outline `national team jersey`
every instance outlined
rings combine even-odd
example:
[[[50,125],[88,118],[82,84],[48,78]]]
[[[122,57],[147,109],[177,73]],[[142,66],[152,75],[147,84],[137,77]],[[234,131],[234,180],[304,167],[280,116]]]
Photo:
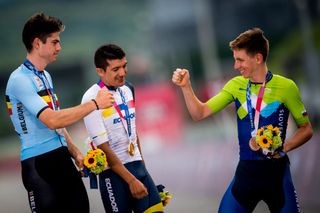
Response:
[[[50,93],[41,80],[33,71],[24,64],[23,64],[13,72],[12,72],[9,78],[6,89],[6,99],[8,111],[16,132],[19,136],[21,141],[21,161],[53,150],[62,146],[66,146],[65,138],[54,130],[51,130],[40,121],[38,117],[43,110],[49,107],[53,109],[53,103],[51,98],[50,100]],[[53,91],[52,79],[49,73],[45,71],[41,72],[38,72],[38,75],[45,75],[44,78],[46,78],[50,87],[51,91]],[[56,101],[55,105],[59,107],[58,99],[56,94],[54,100]]]
[[[110,144],[110,149],[114,151],[123,164],[138,160],[142,160],[137,143],[136,126],[135,122],[136,118],[135,109],[134,89],[132,85],[127,82],[122,86],[117,88],[108,86],[107,88],[112,92],[115,100],[114,106],[106,109],[95,110],[85,117],[84,120],[85,125],[90,138],[96,146],[106,142]],[[128,149],[129,137],[125,127],[128,125],[125,121],[123,124],[123,120],[118,113],[121,112],[122,116],[126,117],[130,120],[131,132],[130,139],[133,143],[135,148],[135,152],[134,156],[130,156],[127,151]],[[86,91],[81,102],[83,103],[95,98],[98,92],[102,88],[99,86],[102,82],[97,83],[99,84],[95,84]],[[123,98],[120,96],[122,92]],[[122,101],[125,100],[125,103]]]
[[[284,77],[277,75],[272,75],[270,71],[271,78],[266,82],[260,113],[259,128],[270,124],[280,129],[282,141],[285,141],[289,115],[291,113],[294,120],[297,125],[303,124],[309,121],[308,115],[302,102],[299,89],[293,81]],[[246,99],[246,91],[249,80],[241,76],[239,76],[230,80],[217,95],[208,100],[207,103],[214,113],[218,112],[232,102],[235,102],[237,118],[238,132],[238,137],[240,148],[240,160],[249,160],[268,159],[259,152],[252,151],[249,146],[249,140],[251,137],[250,117],[249,117]],[[262,84],[251,83],[250,94],[252,105],[252,114],[255,115],[255,109],[259,90]]]

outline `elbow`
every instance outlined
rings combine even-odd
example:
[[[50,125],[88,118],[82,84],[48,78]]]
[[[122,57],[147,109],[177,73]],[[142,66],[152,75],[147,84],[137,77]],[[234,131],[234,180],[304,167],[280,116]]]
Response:
[[[302,131],[304,131],[304,135],[306,140],[306,142],[310,140],[312,138],[313,134],[313,132],[314,132],[312,127],[311,124],[308,124],[304,130]]]
[[[313,134],[313,130],[314,129],[310,128],[309,129],[306,134],[307,134],[307,138],[309,138],[306,140],[310,140],[312,138]]]
[[[204,119],[205,118],[201,115],[193,115],[191,116],[193,121],[198,122]]]
[[[196,122],[203,120],[197,117],[193,117],[192,115],[192,120]]]

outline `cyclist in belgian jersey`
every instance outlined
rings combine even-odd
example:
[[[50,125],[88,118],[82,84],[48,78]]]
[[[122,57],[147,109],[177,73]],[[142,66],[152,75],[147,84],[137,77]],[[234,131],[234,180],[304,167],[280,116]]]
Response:
[[[109,167],[99,174],[99,188],[104,207],[106,212],[114,212],[129,213],[133,212],[142,213],[150,213],[163,212],[163,206],[157,188],[152,179],[145,166],[141,152],[139,139],[136,130],[135,98],[133,86],[126,81],[127,67],[127,61],[125,53],[119,46],[112,44],[106,44],[98,48],[95,53],[94,60],[97,74],[100,78],[99,82],[95,84],[87,90],[83,96],[82,103],[86,102],[92,99],[102,88],[107,87],[113,94],[115,101],[113,107],[106,109],[92,112],[83,119],[90,138],[96,146],[104,151],[106,155]]]
[[[305,143],[312,137],[313,131],[298,88],[293,81],[284,77],[272,74],[267,67],[266,62],[269,51],[269,44],[262,30],[256,27],[240,34],[236,39],[230,42],[235,62],[233,67],[240,72],[241,76],[236,77],[227,82],[220,92],[204,103],[196,97],[191,86],[188,69],[175,69],[172,78],[173,83],[181,87],[188,109],[193,119],[198,121],[218,112],[231,103],[235,102],[238,127],[238,136],[240,151],[240,160],[237,167],[234,178],[223,197],[218,212],[225,213],[235,212],[239,213],[252,212],[259,201],[264,201],[271,212],[299,212],[298,200],[291,177],[287,153],[297,148]],[[286,139],[287,124],[290,112],[298,128],[291,138]],[[279,147],[271,152],[269,148],[277,143]],[[277,140],[271,141],[271,138],[278,136]]]
[[[80,169],[83,168],[83,155],[73,142],[65,127],[74,123],[93,111],[97,109],[96,105],[93,100],[72,108],[64,109],[60,109],[58,98],[54,92],[52,80],[50,75],[45,69],[48,64],[54,62],[61,49],[59,34],[64,30],[64,26],[58,18],[48,16],[42,13],[35,13],[24,25],[22,36],[23,41],[27,50],[27,56],[25,61],[16,70],[12,72],[7,83],[6,92],[6,98],[8,110],[14,127],[21,140],[21,158],[22,178],[24,186],[28,192],[29,204],[32,212],[42,213],[73,212],[89,212],[89,202],[85,187],[82,181],[81,176],[74,164],[72,158]],[[112,106],[114,100],[112,94],[106,90],[100,90],[94,100],[100,108],[104,108]]]

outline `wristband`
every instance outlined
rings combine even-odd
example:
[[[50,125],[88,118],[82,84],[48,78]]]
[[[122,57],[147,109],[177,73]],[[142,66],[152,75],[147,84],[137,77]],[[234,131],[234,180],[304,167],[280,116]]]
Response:
[[[99,110],[99,107],[95,99],[91,99],[91,101],[93,101],[95,105],[97,110]]]

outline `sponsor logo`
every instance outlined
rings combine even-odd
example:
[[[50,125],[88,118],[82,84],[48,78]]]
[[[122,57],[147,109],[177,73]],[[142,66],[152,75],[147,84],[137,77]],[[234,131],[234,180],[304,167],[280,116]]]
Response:
[[[121,118],[119,117],[120,118],[116,118],[113,120],[113,124],[116,124],[121,122]],[[131,119],[133,119],[135,117],[135,113],[131,113],[128,117]],[[127,117],[124,118],[127,119]]]
[[[116,203],[112,187],[111,183],[110,178],[106,178],[105,181],[107,190],[109,195],[109,199],[111,204],[112,210],[114,212],[119,212],[119,210],[117,206],[117,203]]]
[[[27,134],[28,132],[26,124],[23,110],[23,106],[21,102],[16,104],[18,105],[17,106],[18,118],[19,119],[21,128],[24,134]]]
[[[39,89],[45,88],[44,87],[43,82],[41,80],[38,76],[34,76],[34,78],[35,82]]]
[[[36,213],[36,206],[35,199],[33,191],[30,191],[28,192],[29,196],[29,200],[31,211],[32,213]]]
[[[278,124],[279,128],[282,133],[284,126],[284,109],[282,109],[279,111]]]

